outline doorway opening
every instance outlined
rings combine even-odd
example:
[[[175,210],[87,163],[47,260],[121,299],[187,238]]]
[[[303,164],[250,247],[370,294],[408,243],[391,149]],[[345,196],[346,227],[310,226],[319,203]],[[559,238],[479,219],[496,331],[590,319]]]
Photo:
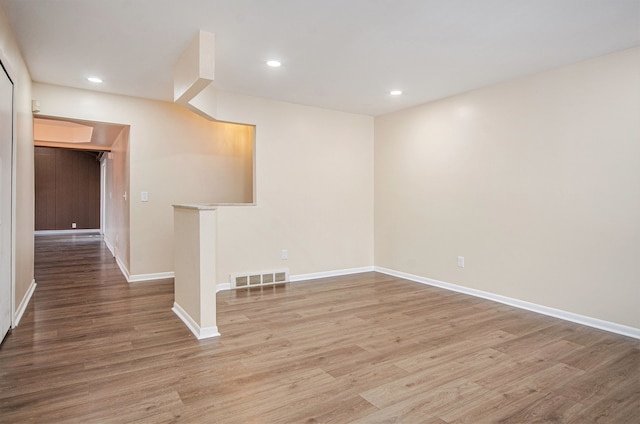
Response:
[[[35,166],[35,229],[37,233],[70,230],[76,230],[86,232],[92,231],[100,232],[101,192],[101,165],[99,161],[101,152],[96,151],[36,146],[34,154]]]
[[[35,171],[35,234],[68,233],[93,233],[103,235],[104,240],[113,255],[117,256],[119,245],[126,242],[128,238],[120,236],[118,232],[125,231],[128,225],[128,207],[115,193],[128,191],[128,147],[129,125],[50,116],[34,115]]]

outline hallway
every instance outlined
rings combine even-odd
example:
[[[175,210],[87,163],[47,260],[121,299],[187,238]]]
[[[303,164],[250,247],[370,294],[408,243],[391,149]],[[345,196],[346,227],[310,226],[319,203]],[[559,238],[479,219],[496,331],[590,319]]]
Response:
[[[220,338],[198,341],[172,312],[173,280],[127,284],[99,235],[36,236],[36,275],[38,286],[21,323],[0,347],[0,423],[166,423],[367,423],[523,423],[532,421],[634,423],[640,406],[640,346],[636,340],[487,301],[375,273],[365,273],[263,289],[218,292],[217,298]]]

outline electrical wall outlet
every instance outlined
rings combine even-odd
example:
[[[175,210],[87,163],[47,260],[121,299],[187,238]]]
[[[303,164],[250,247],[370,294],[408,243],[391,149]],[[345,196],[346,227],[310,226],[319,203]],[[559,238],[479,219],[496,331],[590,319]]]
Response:
[[[464,257],[460,256],[458,256],[457,259],[457,266],[463,268],[464,266]]]
[[[287,249],[282,249],[281,254],[281,259],[283,260],[287,260],[288,258],[288,253]]]
[[[77,225],[74,221],[71,225],[72,230],[73,229],[76,229],[77,227]]]

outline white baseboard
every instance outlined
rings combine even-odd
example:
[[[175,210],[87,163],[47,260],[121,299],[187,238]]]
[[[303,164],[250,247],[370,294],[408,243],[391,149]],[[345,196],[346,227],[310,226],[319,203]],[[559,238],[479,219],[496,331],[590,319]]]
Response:
[[[128,269],[117,255],[115,257],[116,262],[122,273],[128,283],[133,283],[151,281],[157,280],[164,279],[174,278],[174,272],[148,273],[150,274],[130,274]]]
[[[161,279],[174,278],[174,273],[172,272],[155,273],[145,274],[137,274],[131,275],[121,259],[116,253],[114,246],[109,241],[107,238],[102,238],[106,246],[116,260],[116,262],[127,282],[131,283],[157,280]],[[36,231],[36,234],[72,234],[70,233],[100,234],[100,230],[60,230],[52,231],[46,230],[48,231]]]
[[[129,275],[127,281],[130,283],[142,282],[149,281],[165,279],[174,278],[174,272],[163,272],[159,273],[139,274]]]
[[[14,316],[12,328],[17,327],[30,301],[35,290],[37,285],[34,278],[31,283],[28,289],[20,303],[16,309]]]
[[[355,274],[374,271],[374,266],[365,267],[345,269],[322,272],[305,274],[291,275],[288,282],[303,282],[317,279]],[[231,283],[222,283],[217,285],[216,289],[216,293],[222,291],[231,290]],[[261,287],[260,285],[255,287]]]
[[[381,267],[375,267],[375,271],[381,273],[408,280],[457,292],[489,300],[553,317],[599,329],[634,338],[640,339],[640,329],[561,310],[508,297],[470,288],[432,279],[389,269]]]
[[[73,229],[69,230],[38,230],[34,231],[35,235],[60,235],[83,234],[100,234],[100,229]]]
[[[106,237],[103,237],[103,240],[106,246],[114,258],[116,256],[115,254],[115,250],[113,246],[110,242]]]
[[[216,287],[216,293],[222,291],[230,290],[231,288],[231,284],[229,283],[221,283],[223,284],[218,284]]]
[[[117,264],[126,280],[128,283],[130,280],[130,276],[129,272],[127,268],[118,255],[114,255]]]
[[[365,267],[344,269],[322,272],[305,274],[291,275],[290,278],[290,282],[298,282],[318,279],[323,278],[334,277],[367,272],[371,272],[375,270],[373,266],[368,266],[370,267]]]
[[[196,337],[198,340],[220,336],[217,326],[211,327],[201,328],[185,310],[176,303],[174,303],[172,310],[183,322]]]

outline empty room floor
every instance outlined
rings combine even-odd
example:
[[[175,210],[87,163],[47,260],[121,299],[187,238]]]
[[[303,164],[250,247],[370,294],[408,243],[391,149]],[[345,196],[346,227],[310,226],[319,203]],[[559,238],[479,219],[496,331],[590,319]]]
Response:
[[[173,280],[128,284],[99,236],[36,236],[36,291],[21,322],[0,347],[0,422],[140,423],[494,423],[562,422],[567,423],[638,423],[640,419],[640,341],[506,306],[376,273],[367,273],[251,290],[219,292],[217,297],[219,338],[198,341],[172,312]]]

